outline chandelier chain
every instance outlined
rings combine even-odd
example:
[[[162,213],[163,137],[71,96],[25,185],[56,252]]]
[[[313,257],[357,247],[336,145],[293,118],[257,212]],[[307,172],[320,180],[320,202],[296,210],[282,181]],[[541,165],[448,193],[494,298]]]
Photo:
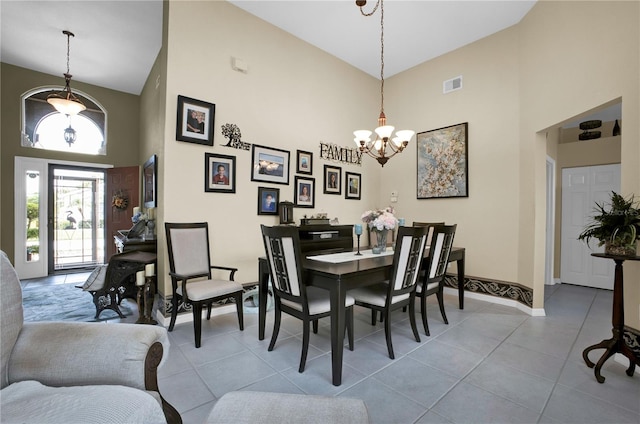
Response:
[[[381,112],[384,113],[384,11],[383,0],[380,0],[381,18],[381,74],[380,72],[381,78]],[[376,6],[377,9],[377,3]]]

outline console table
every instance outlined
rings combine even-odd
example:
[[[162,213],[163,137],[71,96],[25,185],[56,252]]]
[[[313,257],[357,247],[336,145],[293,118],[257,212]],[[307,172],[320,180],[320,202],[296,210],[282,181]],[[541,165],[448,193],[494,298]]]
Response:
[[[624,324],[624,303],[623,280],[623,264],[624,260],[640,261],[640,256],[617,256],[600,253],[593,253],[592,256],[602,258],[614,259],[615,265],[614,290],[613,296],[612,319],[612,329],[613,337],[609,339],[604,340],[599,343],[586,348],[583,352],[583,358],[588,367],[592,368],[595,366],[594,372],[596,379],[599,383],[603,383],[605,379],[600,372],[603,365],[608,359],[616,353],[621,353],[629,359],[630,364],[625,373],[629,376],[633,376],[636,364],[640,366],[640,360],[630,348],[625,343],[623,338]],[[606,349],[596,365],[588,358],[588,353],[595,349]]]

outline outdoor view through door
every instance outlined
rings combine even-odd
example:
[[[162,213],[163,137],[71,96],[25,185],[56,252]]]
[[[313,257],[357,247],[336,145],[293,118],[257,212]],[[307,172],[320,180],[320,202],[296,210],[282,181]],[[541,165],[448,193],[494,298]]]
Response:
[[[105,262],[105,249],[104,206],[105,192],[104,171],[100,169],[82,168],[57,165],[50,165],[49,170],[49,253],[49,273],[56,271],[91,267]]]

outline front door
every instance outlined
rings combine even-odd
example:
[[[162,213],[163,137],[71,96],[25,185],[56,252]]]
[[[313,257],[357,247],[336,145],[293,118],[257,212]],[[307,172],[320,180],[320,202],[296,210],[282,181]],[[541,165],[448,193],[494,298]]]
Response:
[[[589,223],[594,212],[595,202],[602,203],[609,203],[612,191],[619,193],[621,183],[620,164],[570,168],[562,169],[562,219],[561,242],[561,282],[598,288],[613,290],[613,261],[592,257],[591,252],[604,252],[604,247],[597,247],[598,240],[591,240],[589,247],[585,242],[577,240],[579,235]]]
[[[140,206],[140,173],[139,166],[134,166],[130,167],[112,168],[107,170],[106,183],[107,202],[106,207],[106,217],[105,224],[107,236],[106,251],[107,252],[106,261],[116,252],[114,237],[119,230],[127,230],[131,228],[133,224],[131,219],[133,215],[133,207]],[[118,207],[113,204],[114,196],[118,196],[126,200],[126,207]]]

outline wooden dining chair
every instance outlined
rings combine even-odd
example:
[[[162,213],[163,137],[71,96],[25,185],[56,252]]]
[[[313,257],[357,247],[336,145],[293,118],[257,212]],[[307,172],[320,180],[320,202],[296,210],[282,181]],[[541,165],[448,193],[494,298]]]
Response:
[[[372,313],[372,325],[375,325],[377,311],[381,312],[384,317],[386,342],[390,359],[395,359],[392,343],[390,315],[393,310],[409,306],[411,327],[416,341],[420,343],[420,338],[417,330],[415,318],[415,291],[426,244],[427,227],[400,227],[394,250],[393,267],[390,279],[376,284],[350,290],[348,293],[355,298],[355,304],[371,309]]]
[[[202,223],[165,223],[165,227],[168,250],[170,270],[169,274],[172,282],[172,307],[170,323],[168,331],[173,331],[180,301],[192,306],[195,342],[195,348],[201,347],[201,332],[202,310],[203,306],[207,305],[207,320],[210,320],[212,303],[231,298],[235,300],[240,331],[243,330],[243,305],[242,301],[243,289],[242,285],[233,279],[238,268],[211,265],[209,240],[208,223]],[[212,278],[212,268],[229,273],[229,280]]]
[[[318,331],[317,323],[318,319],[329,316],[331,311],[329,291],[317,287],[307,286],[303,269],[298,228],[289,226],[277,226],[271,227],[260,225],[275,299],[275,311],[274,327],[268,351],[273,351],[279,333],[282,311],[301,320],[303,324],[303,341],[299,372],[303,372],[305,368],[310,336],[309,324],[313,322],[314,334]],[[353,323],[354,319],[353,314],[354,298],[348,295],[345,300],[346,314],[346,325],[350,350],[354,350]]]
[[[448,325],[448,320],[445,313],[443,295],[445,277],[457,225],[434,225],[432,235],[428,258],[424,259],[421,270],[420,281],[417,286],[415,295],[421,299],[421,313],[425,334],[430,335],[427,319],[427,309],[426,300],[428,296],[436,294],[440,310],[444,323]]]

